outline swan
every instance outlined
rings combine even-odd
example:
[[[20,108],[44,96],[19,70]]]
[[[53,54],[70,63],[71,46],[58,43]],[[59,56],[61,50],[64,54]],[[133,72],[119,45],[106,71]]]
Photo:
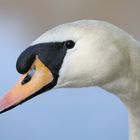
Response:
[[[128,110],[130,127],[130,133],[129,140],[140,140],[140,43],[131,36],[126,32],[119,28],[109,23],[104,21],[90,20],[81,20],[73,22],[63,24],[55,27],[49,30],[34,41],[27,49],[22,52],[17,61],[16,65],[17,71],[21,74],[20,78],[12,89],[0,99],[0,113],[3,113],[32,98],[40,94],[41,93],[51,89],[60,88],[73,87],[77,88],[84,87],[97,86],[102,88],[120,98],[120,100],[124,103]]]

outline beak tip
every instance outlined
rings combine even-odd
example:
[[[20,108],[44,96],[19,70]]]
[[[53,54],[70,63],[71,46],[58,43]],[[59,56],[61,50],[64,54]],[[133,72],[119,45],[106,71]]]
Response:
[[[2,114],[3,113],[5,109],[3,108],[5,108],[4,105],[4,104],[1,98],[0,99],[0,114]]]
[[[0,98],[0,114],[1,114],[11,109],[12,107],[13,109],[13,104],[11,107],[8,103],[8,100],[5,98]]]
[[[5,108],[7,107],[3,108],[0,108],[0,114],[4,113],[12,109],[18,105],[12,105],[12,106]]]
[[[2,114],[8,111],[10,109],[3,109],[5,110],[0,110],[0,114]]]
[[[2,112],[0,109],[0,114],[4,113],[6,111],[2,110]]]

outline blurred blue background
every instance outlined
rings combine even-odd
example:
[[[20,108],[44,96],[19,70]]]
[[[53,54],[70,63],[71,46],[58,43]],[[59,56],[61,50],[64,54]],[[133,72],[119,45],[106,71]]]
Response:
[[[20,106],[10,111],[0,115],[0,140],[53,140],[128,140],[128,117],[127,110],[117,97],[99,88],[95,87],[93,88],[71,89],[63,89],[53,90],[36,97]],[[109,0],[70,0],[72,1],[62,0],[58,1],[52,0],[39,0],[41,1],[26,0],[22,1],[14,0],[9,1],[5,0],[1,0],[0,3],[0,95],[2,96],[15,83],[19,76],[15,68],[16,60],[19,55],[24,49],[28,47],[31,42],[47,30],[55,25],[69,21],[81,19],[99,19],[106,20],[115,24],[129,32],[137,39],[140,39],[140,33],[138,29],[140,24],[140,19],[138,14],[140,11],[139,7],[140,1],[119,0],[115,1]]]

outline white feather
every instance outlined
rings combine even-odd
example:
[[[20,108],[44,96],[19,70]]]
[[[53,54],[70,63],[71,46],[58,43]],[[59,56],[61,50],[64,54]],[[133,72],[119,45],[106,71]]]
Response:
[[[73,40],[76,42],[75,47],[67,52],[63,63],[59,73],[59,77],[58,82],[55,88],[68,87],[77,87],[94,86],[98,86],[118,96],[124,103],[127,107],[130,115],[130,140],[140,140],[140,79],[140,43],[135,40],[134,38],[124,31],[117,27],[109,23],[103,21],[87,20],[81,20],[83,21],[78,21],[61,25],[58,26],[48,31],[31,44],[33,45],[41,43],[50,42]]]

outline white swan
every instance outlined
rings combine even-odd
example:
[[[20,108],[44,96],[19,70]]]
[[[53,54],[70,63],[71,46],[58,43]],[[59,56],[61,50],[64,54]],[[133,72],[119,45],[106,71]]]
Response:
[[[75,87],[79,87],[98,86],[112,93],[120,98],[126,106],[128,108],[130,125],[130,140],[140,140],[140,43],[138,42],[132,37],[127,33],[115,26],[109,23],[103,21],[85,20],[70,23],[64,24],[56,27],[48,31],[31,44],[31,46],[22,53],[19,58],[17,62],[17,70],[23,75],[14,87],[1,99],[0,104],[0,109],[1,113],[2,113],[35,96],[44,91],[52,88]]]

